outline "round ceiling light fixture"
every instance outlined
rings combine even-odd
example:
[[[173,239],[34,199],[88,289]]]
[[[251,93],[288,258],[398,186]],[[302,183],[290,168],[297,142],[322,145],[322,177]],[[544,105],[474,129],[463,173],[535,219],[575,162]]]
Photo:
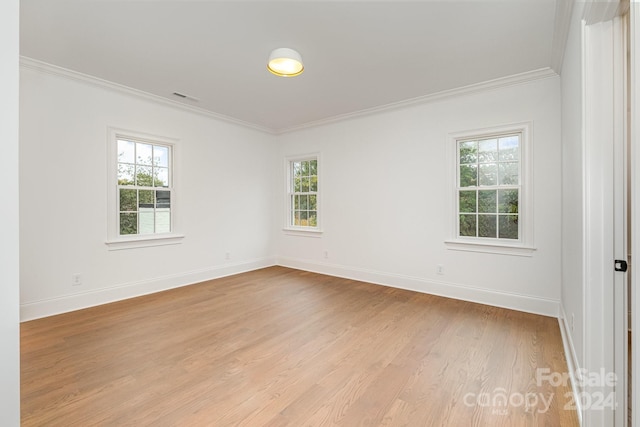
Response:
[[[267,66],[267,69],[272,73],[278,76],[285,77],[291,77],[299,75],[304,71],[304,67],[301,55],[295,50],[288,48],[277,48],[271,52]]]

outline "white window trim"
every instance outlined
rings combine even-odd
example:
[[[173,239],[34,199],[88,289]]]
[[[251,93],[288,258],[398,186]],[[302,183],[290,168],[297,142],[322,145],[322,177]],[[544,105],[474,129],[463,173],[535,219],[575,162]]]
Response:
[[[535,250],[533,239],[534,222],[533,213],[533,152],[532,148],[533,134],[533,122],[524,122],[452,133],[447,136],[447,162],[449,170],[450,184],[448,193],[449,197],[449,238],[445,240],[446,249],[453,250],[524,256],[532,256]],[[504,239],[458,237],[458,210],[457,197],[458,163],[457,142],[464,139],[489,137],[509,133],[521,133],[520,190],[519,220],[521,223],[519,239],[515,241]]]
[[[172,138],[134,131],[109,127],[107,139],[107,237],[105,242],[109,250],[117,250],[180,244],[185,236],[177,231],[179,215],[176,215],[179,196],[179,180],[177,184],[173,179],[177,172],[179,163],[178,146],[179,140]],[[118,213],[117,162],[117,146],[116,142],[118,138],[127,138],[145,142],[168,145],[172,146],[172,160],[170,181],[172,185],[171,200],[171,228],[172,232],[168,233],[140,235],[134,235],[120,236],[118,228]]]
[[[322,170],[323,164],[320,152],[289,156],[285,157],[284,162],[284,175],[285,179],[284,186],[284,223],[283,230],[287,235],[307,237],[321,237],[323,232],[322,227],[323,212],[322,209]],[[318,183],[317,200],[317,227],[301,227],[291,225],[290,187],[292,182],[290,163],[296,161],[307,160],[316,158],[317,162]]]

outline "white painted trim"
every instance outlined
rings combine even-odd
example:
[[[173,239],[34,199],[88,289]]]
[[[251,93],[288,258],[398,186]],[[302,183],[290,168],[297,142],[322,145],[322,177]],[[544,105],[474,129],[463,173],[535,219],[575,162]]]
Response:
[[[267,257],[258,259],[223,265],[140,281],[121,284],[94,290],[48,299],[21,303],[21,321],[27,321],[141,296],[237,274],[277,265],[331,276],[351,279],[391,287],[467,301],[547,316],[558,317],[560,301],[516,293],[489,290],[467,285],[448,282],[428,280],[421,278],[397,274],[287,257]]]
[[[582,399],[579,397],[582,396],[583,390],[576,378],[576,374],[581,369],[579,363],[570,331],[570,327],[568,323],[564,306],[561,302],[560,307],[560,315],[558,319],[565,356],[569,376],[571,383],[573,395],[573,401],[576,406],[580,425],[582,425]]]
[[[429,280],[422,278],[334,264],[315,262],[317,261],[286,257],[277,257],[277,264],[281,266],[338,277],[351,279],[391,287],[467,301],[509,309],[553,317],[558,317],[559,311],[559,301],[529,295],[485,289],[467,285],[448,282]]]
[[[610,21],[616,17],[624,15],[627,12],[629,5],[627,0],[582,0],[586,4],[583,13],[583,18],[587,25]]]
[[[452,132],[447,135],[446,144],[446,159],[448,171],[448,203],[449,237],[445,242],[448,249],[504,254],[509,252],[514,255],[531,256],[535,248],[534,244],[533,173],[534,122],[528,121],[476,129]],[[516,242],[503,239],[462,238],[458,236],[458,203],[457,199],[458,161],[458,141],[469,138],[483,138],[514,133],[521,133],[520,182],[520,196],[519,217],[520,221],[519,238]]]
[[[294,236],[320,238],[322,237],[323,231],[320,229],[308,229],[288,227],[284,227],[283,230],[284,234]]]
[[[27,57],[21,55],[20,66],[60,77],[103,88],[194,113],[211,118],[270,134],[282,134],[346,120],[353,118],[399,109],[414,105],[438,101],[444,99],[522,84],[541,79],[558,76],[558,74],[549,67],[495,79],[458,88],[446,90],[431,94],[358,111],[330,117],[282,129],[273,129],[237,119],[156,95],[75,71],[67,69]]]
[[[613,21],[613,46],[612,50],[613,78],[613,126],[612,137],[614,170],[613,174],[613,187],[614,191],[613,200],[613,251],[614,259],[627,260],[628,237],[627,216],[628,194],[627,190],[628,176],[627,160],[628,156],[627,149],[628,136],[627,131],[627,113],[628,109],[627,88],[627,39],[628,31],[626,18],[615,17]],[[629,274],[624,272],[616,272],[614,276],[613,306],[614,360],[614,368],[617,379],[614,389],[617,406],[614,412],[614,425],[620,427],[626,427],[628,423],[628,373],[628,328],[627,315],[628,303],[627,294]]]
[[[584,351],[583,368],[591,372],[597,372],[603,369],[607,372],[614,372],[614,288],[614,272],[611,264],[614,257],[614,239],[613,192],[614,162],[613,149],[615,137],[614,114],[614,34],[615,26],[612,20],[591,25],[583,25],[583,88],[584,110],[583,131],[585,148],[584,157],[585,162],[584,175],[585,194],[584,203],[585,284],[584,301]],[[614,425],[615,415],[613,408],[599,408],[583,407],[584,426]],[[588,386],[584,388],[587,394],[602,393],[606,396],[615,389],[607,385],[600,386]]]
[[[583,243],[581,256],[582,260],[581,264],[583,268],[582,287],[582,319],[583,324],[582,331],[582,359],[583,367],[587,367],[587,356],[588,342],[587,337],[588,317],[587,289],[589,285],[589,268],[588,245],[590,233],[588,205],[587,204],[590,187],[587,173],[588,169],[587,150],[587,140],[586,136],[587,128],[586,122],[587,118],[587,87],[586,83],[587,67],[587,55],[586,24],[584,20],[580,20],[580,27],[581,53],[581,96],[582,102],[581,107],[581,146],[582,186],[581,190],[582,194],[582,239]],[[581,404],[581,412],[579,417],[583,425],[588,424],[588,420],[585,422],[585,411]]]
[[[323,164],[321,152],[315,152],[304,154],[292,155],[284,157],[284,221],[283,230],[284,234],[309,237],[321,237],[322,233],[323,214],[322,206],[323,198],[322,196],[323,186],[322,182],[323,178]],[[292,221],[291,214],[290,196],[292,179],[291,172],[291,163],[296,161],[313,160],[314,158],[317,162],[317,183],[316,202],[317,210],[316,227],[300,227],[291,225]]]
[[[531,257],[537,249],[533,247],[523,246],[507,245],[477,242],[472,242],[448,240],[444,242],[448,250],[452,250],[474,252],[489,253],[501,255],[506,255]]]
[[[0,102],[0,138],[2,149],[0,160],[0,180],[3,184],[2,193],[2,208],[0,212],[0,222],[3,228],[0,234],[0,410],[3,425],[10,427],[20,427],[20,332],[18,307],[20,290],[20,183],[19,159],[20,143],[20,126],[19,121],[20,99],[20,85],[18,57],[19,49],[20,0],[3,0],[0,4],[0,87],[2,91],[2,98]]]
[[[550,68],[543,68],[538,70],[530,71],[505,77],[495,79],[484,82],[442,91],[435,93],[358,111],[347,113],[278,130],[273,130],[277,134],[282,134],[347,120],[351,119],[404,108],[416,105],[429,103],[451,98],[472,94],[484,92],[527,83],[538,80],[558,76],[558,74]]]
[[[180,216],[179,211],[181,187],[180,172],[180,140],[176,138],[157,135],[138,131],[134,131],[108,126],[106,146],[107,152],[107,235],[105,243],[111,250],[129,249],[156,246],[180,244],[185,236],[180,231]],[[171,148],[169,176],[171,196],[171,232],[164,234],[140,235],[120,236],[118,227],[119,221],[117,214],[119,205],[117,182],[117,141],[120,137],[133,140],[165,145]]]
[[[571,24],[571,19],[575,0],[557,0],[556,5],[554,25],[554,30],[552,46],[551,61],[551,68],[560,75],[562,67],[567,41]]]
[[[136,235],[130,238],[123,237],[113,240],[108,240],[104,243],[108,246],[108,250],[119,250],[140,248],[170,245],[180,244],[185,236],[181,234],[169,233],[165,234],[145,235]]]
[[[271,134],[275,133],[273,129],[251,123],[228,116],[206,110],[202,108],[182,103],[178,101],[156,95],[140,90],[82,73],[57,66],[24,56],[20,56],[20,66],[26,68],[69,79],[78,82],[99,87],[146,100],[204,116],[229,123]]]
[[[275,257],[267,257],[232,264],[228,264],[140,281],[125,283],[103,288],[49,299],[28,302],[21,304],[21,310],[20,317],[22,322],[91,307],[189,285],[250,271],[268,267],[275,265]]]
[[[630,9],[630,49],[632,53],[630,59],[630,97],[629,101],[631,110],[629,127],[630,131],[630,156],[631,194],[630,198],[631,208],[631,249],[632,257],[638,258],[637,254],[640,254],[640,53],[640,1],[633,0]],[[632,370],[633,374],[631,379],[632,399],[631,405],[632,411],[632,426],[640,426],[640,374],[640,341],[637,336],[640,329],[640,292],[631,291],[631,307],[632,317],[630,325],[635,334],[632,340]],[[636,290],[640,289],[640,270],[632,267],[631,272],[631,289]]]

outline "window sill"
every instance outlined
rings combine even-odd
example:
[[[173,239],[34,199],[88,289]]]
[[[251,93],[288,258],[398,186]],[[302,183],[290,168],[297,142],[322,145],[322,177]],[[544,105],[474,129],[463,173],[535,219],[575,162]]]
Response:
[[[169,233],[165,234],[151,235],[128,237],[121,237],[109,240],[105,242],[109,250],[116,250],[131,249],[149,247],[170,245],[181,244],[184,237],[182,234]]]
[[[476,252],[507,255],[531,257],[536,250],[536,248],[532,247],[517,245],[512,245],[500,243],[490,243],[466,241],[449,240],[445,241],[448,250],[452,250]]]
[[[322,237],[323,230],[317,229],[295,228],[293,227],[284,227],[283,230],[285,234],[295,236],[309,237],[318,238]]]

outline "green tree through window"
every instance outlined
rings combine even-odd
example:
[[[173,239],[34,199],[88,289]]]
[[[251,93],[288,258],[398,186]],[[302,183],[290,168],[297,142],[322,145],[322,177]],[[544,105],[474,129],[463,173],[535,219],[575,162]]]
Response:
[[[289,161],[289,174],[290,178],[289,187],[289,206],[290,226],[310,228],[318,228],[318,160],[316,157],[301,160]]]
[[[457,141],[458,165],[458,187],[457,191],[458,213],[458,236],[468,237],[515,240],[519,240],[519,228],[518,224],[520,192],[520,168],[521,134],[511,134],[500,136]]]
[[[171,193],[170,178],[171,146],[162,145],[123,139],[117,139],[117,177],[119,209],[119,235],[131,235],[165,233],[171,232]]]

